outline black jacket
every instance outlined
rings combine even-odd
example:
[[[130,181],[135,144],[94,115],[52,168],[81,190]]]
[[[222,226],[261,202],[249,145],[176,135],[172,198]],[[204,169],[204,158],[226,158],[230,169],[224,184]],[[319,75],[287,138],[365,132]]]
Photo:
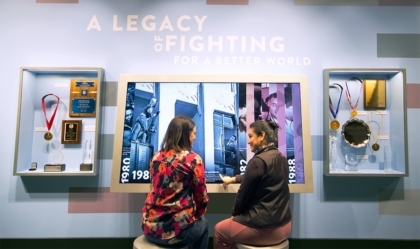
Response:
[[[274,147],[270,147],[256,152],[254,156],[248,163],[245,173],[236,177],[236,181],[242,183],[236,196],[235,203],[232,212],[233,220],[247,226],[257,228],[276,227],[281,226],[291,221],[290,202],[290,194],[288,184],[288,166],[286,158]]]

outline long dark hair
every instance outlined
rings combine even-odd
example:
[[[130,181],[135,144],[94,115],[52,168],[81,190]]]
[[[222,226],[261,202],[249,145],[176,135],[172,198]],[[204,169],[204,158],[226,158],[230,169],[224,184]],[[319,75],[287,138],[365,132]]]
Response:
[[[270,121],[257,120],[250,125],[250,128],[253,128],[254,133],[259,136],[264,132],[265,133],[265,137],[264,139],[267,144],[272,143],[274,143],[276,147],[277,145],[278,138],[277,136],[279,127],[275,122],[270,120]]]
[[[168,151],[172,149],[177,153],[184,149],[191,149],[192,145],[190,139],[190,134],[192,130],[193,130],[195,126],[195,122],[190,118],[185,116],[180,115],[173,118],[169,124],[163,140],[161,146],[161,150]]]

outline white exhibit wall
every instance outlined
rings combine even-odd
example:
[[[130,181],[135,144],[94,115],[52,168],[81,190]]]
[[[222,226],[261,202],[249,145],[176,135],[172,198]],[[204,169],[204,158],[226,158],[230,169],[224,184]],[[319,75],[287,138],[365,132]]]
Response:
[[[85,200],[85,206],[74,197],[82,189],[107,189],[110,185],[112,161],[112,143],[115,124],[116,84],[121,74],[168,74],[306,75],[308,79],[313,160],[314,193],[292,195],[293,229],[291,238],[361,238],[384,239],[418,239],[420,231],[420,206],[416,200],[420,199],[419,163],[420,155],[417,151],[420,134],[417,130],[420,119],[420,107],[407,109],[409,177],[400,178],[331,178],[323,176],[323,68],[406,68],[408,84],[420,84],[420,56],[409,58],[405,55],[398,56],[402,48],[395,47],[394,57],[383,55],[378,48],[382,34],[420,34],[420,7],[400,6],[314,6],[296,5],[294,1],[252,0],[246,5],[207,5],[205,0],[153,1],[139,0],[80,0],[75,4],[40,4],[33,0],[1,0],[0,5],[0,70],[1,74],[0,109],[1,118],[0,141],[0,238],[64,238],[97,237],[134,237],[141,233],[141,212],[129,205],[141,207],[142,203],[127,202],[118,198],[112,199],[121,202],[97,211],[89,209],[96,204],[94,199]],[[100,67],[105,70],[106,98],[102,113],[102,147],[99,176],[54,179],[50,177],[13,177],[14,152],[19,86],[20,67],[46,67]],[[219,220],[229,217],[229,207],[222,212],[209,210],[208,218],[211,229]],[[144,195],[138,194],[129,200],[143,201]],[[217,203],[220,196],[212,195],[210,202]]]

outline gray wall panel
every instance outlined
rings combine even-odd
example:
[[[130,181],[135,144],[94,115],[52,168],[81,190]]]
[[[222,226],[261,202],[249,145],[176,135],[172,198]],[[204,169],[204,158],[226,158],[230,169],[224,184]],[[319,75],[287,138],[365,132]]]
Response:
[[[420,58],[420,34],[377,34],[377,57],[382,58]]]
[[[378,0],[294,0],[294,4],[296,5],[309,6],[378,6]]]
[[[103,89],[102,88],[103,94],[103,102],[102,100],[103,106],[115,106],[117,105],[117,101],[118,83],[116,82],[104,82]]]
[[[420,0],[379,0],[379,6],[420,6]]]
[[[114,138],[114,134],[101,134],[100,137],[99,151],[100,150],[99,158],[102,160],[112,159],[113,157],[113,152]]]

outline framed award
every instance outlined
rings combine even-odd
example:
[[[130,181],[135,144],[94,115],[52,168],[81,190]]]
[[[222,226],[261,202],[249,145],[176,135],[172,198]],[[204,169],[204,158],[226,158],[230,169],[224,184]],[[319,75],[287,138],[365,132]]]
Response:
[[[64,144],[81,144],[82,123],[82,120],[63,120],[62,122],[61,143]]]
[[[368,125],[362,120],[356,118],[352,118],[354,119],[347,120],[345,124],[343,124],[341,133],[345,142],[352,147],[356,148],[360,148],[366,146],[369,142],[371,135],[371,131]]]
[[[71,117],[96,117],[96,112],[97,95],[98,79],[71,79],[70,86],[70,92],[69,115]]]
[[[381,108],[385,109],[386,107],[386,80],[384,79],[364,79],[364,108],[366,109]]]

